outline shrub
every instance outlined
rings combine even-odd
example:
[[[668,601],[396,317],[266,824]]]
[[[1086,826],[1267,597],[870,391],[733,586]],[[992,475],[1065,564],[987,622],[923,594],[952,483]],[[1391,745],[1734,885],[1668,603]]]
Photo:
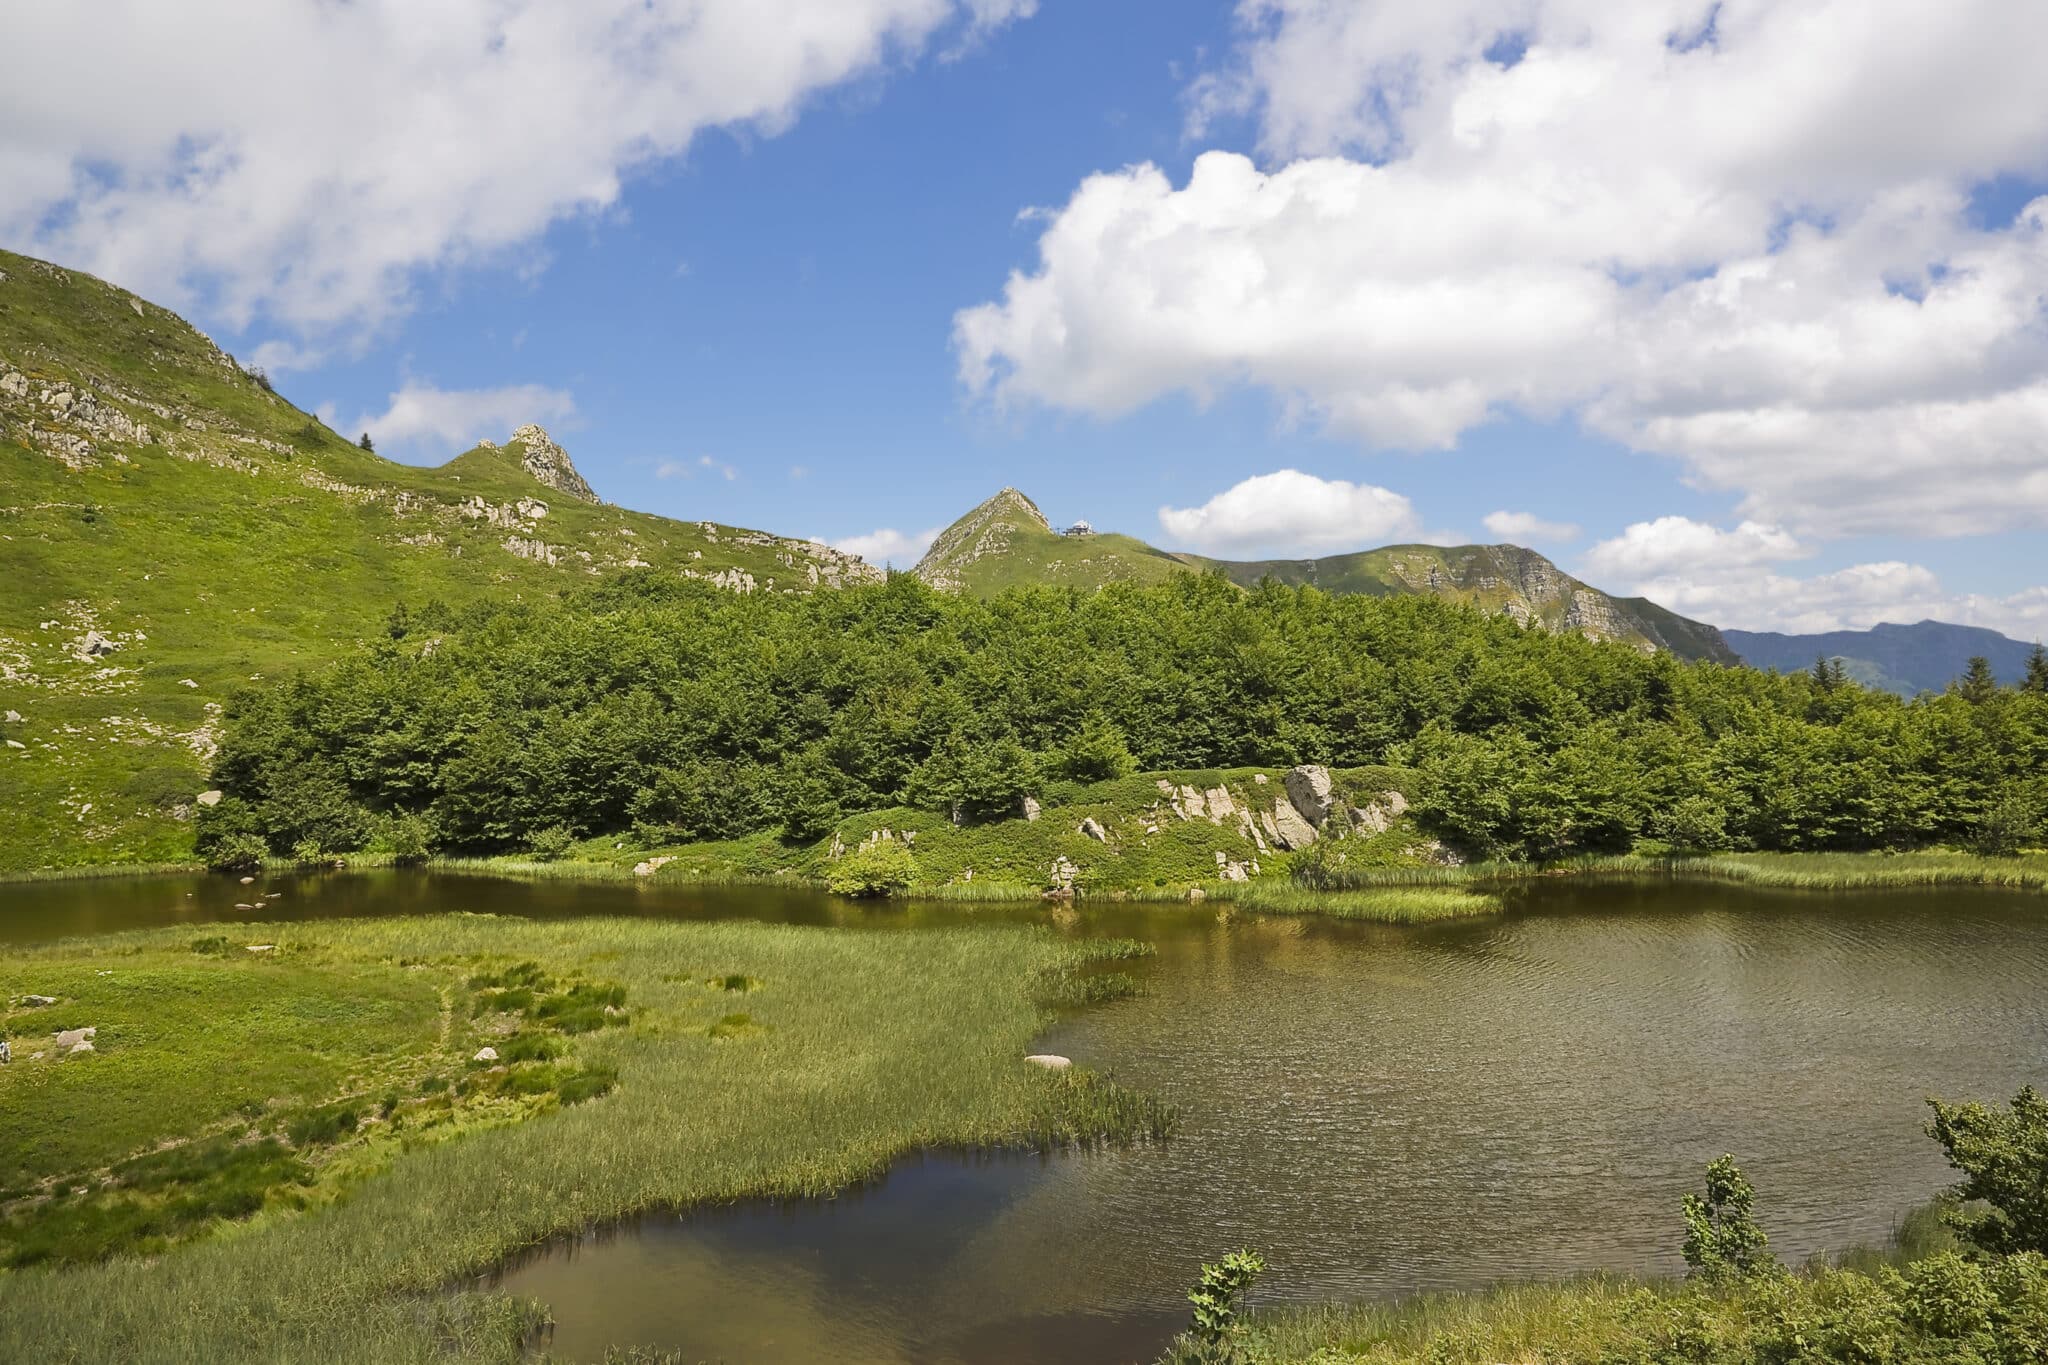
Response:
[[[915,872],[915,863],[910,851],[899,843],[889,840],[868,845],[844,855],[833,863],[827,875],[828,888],[836,894],[859,898],[886,898],[904,893],[909,888]]]
[[[1705,1277],[1748,1276],[1766,1271],[1777,1264],[1767,1249],[1768,1238],[1752,1217],[1754,1190],[1740,1172],[1732,1156],[1723,1156],[1707,1166],[1705,1198],[1689,1193],[1683,1201],[1683,1215],[1687,1227],[1683,1255],[1692,1272]]]
[[[575,843],[575,836],[566,826],[556,825],[544,829],[535,834],[530,841],[530,851],[535,859],[545,862],[552,862],[566,856]]]
[[[227,874],[246,875],[259,871],[270,851],[262,837],[246,833],[233,833],[216,840],[206,854],[206,865],[210,870]]]
[[[296,841],[292,848],[292,857],[295,862],[303,866],[310,866],[324,861],[325,855],[319,840],[308,837]]]
[[[1225,1256],[1219,1263],[1202,1265],[1198,1284],[1186,1295],[1193,1308],[1192,1333],[1203,1341],[1212,1344],[1222,1341],[1237,1325],[1242,1299],[1265,1266],[1261,1254],[1249,1249],[1241,1249]]]
[[[402,866],[416,865],[427,860],[431,852],[432,826],[428,819],[418,812],[404,812],[395,816],[388,822],[384,835],[385,846],[395,862]]]
[[[1980,1249],[1998,1254],[2025,1252],[2048,1254],[2048,1116],[2048,1099],[2027,1085],[2010,1102],[2004,1114],[1976,1102],[1954,1105],[1930,1099],[1935,1116],[1928,1130],[1965,1178],[1953,1190],[1960,1202],[1947,1215],[1960,1234]]]

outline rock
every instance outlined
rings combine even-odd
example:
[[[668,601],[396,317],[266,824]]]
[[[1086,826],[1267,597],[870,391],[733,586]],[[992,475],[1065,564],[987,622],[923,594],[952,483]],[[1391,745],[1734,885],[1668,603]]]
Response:
[[[239,879],[239,884],[246,885],[253,884],[257,879],[253,876],[245,876]]]
[[[57,998],[38,994],[29,994],[20,998],[20,1006],[26,1008],[38,1008],[50,1006],[58,1003]]]
[[[1254,776],[1254,782],[1259,785],[1266,785],[1270,781],[1265,773],[1259,773]]]
[[[84,1027],[75,1029],[60,1031],[54,1034],[54,1051],[61,1057],[80,1051],[95,1051],[92,1041],[96,1036],[96,1027]]]
[[[1024,796],[1021,805],[1023,818],[1028,822],[1036,822],[1042,815],[1042,806],[1034,797]]]
[[[1220,871],[1220,875],[1223,880],[1231,882],[1246,882],[1249,878],[1249,873],[1245,864],[1234,862],[1227,862]]]
[[[1026,1063],[1050,1070],[1065,1070],[1071,1067],[1071,1060],[1067,1057],[1054,1054],[1036,1054],[1025,1057]]]
[[[1092,817],[1085,817],[1078,828],[1081,834],[1097,841],[1107,843],[1108,837],[1106,829]]]
[[[597,503],[599,499],[571,462],[566,452],[538,425],[529,424],[520,427],[512,434],[511,443],[522,445],[522,464],[527,473],[546,486],[566,495],[586,502]]]
[[[9,739],[4,742],[8,748],[19,750],[25,750],[27,746],[23,743],[17,740]]]
[[[1062,855],[1055,859],[1051,867],[1049,879],[1051,889],[1057,893],[1072,894],[1080,870],[1071,860]]]
[[[110,654],[121,647],[120,643],[94,630],[88,630],[85,635],[73,643],[71,651],[74,658],[82,662],[90,662]]]
[[[1390,790],[1377,795],[1366,807],[1352,809],[1349,813],[1353,827],[1367,834],[1383,833],[1402,814],[1408,809],[1408,802],[1401,792]]]
[[[635,877],[648,877],[676,859],[672,856],[660,856],[636,864],[634,871]]]
[[[188,688],[196,689],[198,685],[196,681],[189,678],[179,680],[179,685]]]
[[[1283,780],[1290,803],[1312,827],[1320,828],[1328,816],[1333,804],[1331,776],[1328,769],[1320,765],[1300,765],[1288,771]]]
[[[1190,902],[1200,902],[1206,900],[1206,893],[1201,887],[1192,887],[1187,893],[1186,899]]]
[[[486,1046],[475,1052],[472,1060],[478,1062],[495,1062],[499,1060],[499,1055],[494,1047]]]
[[[203,807],[211,807],[219,805],[224,796],[224,792],[216,789],[203,792],[197,795],[196,800],[197,804]]]
[[[22,723],[24,718],[21,714],[9,708],[5,713],[4,718],[7,723]]]
[[[1237,809],[1227,788],[1222,785],[1205,792],[1205,799],[1210,820],[1219,824],[1225,819],[1237,815]]]
[[[245,950],[252,953],[267,953],[275,951],[275,944],[266,943],[265,944],[247,945]],[[251,906],[252,909],[257,907]]]
[[[92,1042],[86,1041],[78,1044],[65,1053],[66,1057],[95,1053],[96,1049]]]
[[[1285,850],[1299,850],[1316,842],[1317,830],[1290,802],[1278,802],[1271,814],[1271,823],[1268,828],[1275,843]]]

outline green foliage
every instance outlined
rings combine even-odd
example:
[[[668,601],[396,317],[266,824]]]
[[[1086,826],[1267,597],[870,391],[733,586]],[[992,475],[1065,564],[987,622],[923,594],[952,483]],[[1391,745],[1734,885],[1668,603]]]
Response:
[[[432,843],[432,823],[423,813],[411,811],[402,811],[393,816],[387,823],[383,836],[384,846],[394,861],[401,866],[423,863],[430,855]]]
[[[361,434],[357,443],[359,449],[365,452],[374,453],[375,447],[371,435],[366,431]]]
[[[324,861],[326,854],[320,842],[316,838],[307,837],[299,840],[293,844],[291,856],[294,862],[301,866],[311,866]]]
[[[1683,1255],[1693,1273],[1709,1279],[1752,1276],[1776,1269],[1776,1262],[1767,1249],[1768,1238],[1753,1218],[1754,1190],[1740,1172],[1732,1156],[1722,1156],[1706,1167],[1706,1195],[1686,1194],[1682,1205],[1686,1228]]]
[[[316,676],[252,687],[229,709],[216,781],[230,795],[204,824],[260,830],[279,848],[308,833],[339,850],[399,811],[431,818],[436,852],[469,856],[519,850],[554,825],[656,845],[781,836],[787,843],[816,844],[855,813],[907,807],[974,825],[1013,816],[1026,795],[1073,807],[1089,773],[1183,772],[1322,761],[1336,769],[1389,764],[1414,769],[1411,820],[1468,855],[1510,862],[1621,854],[1647,842],[1689,853],[1853,851],[1968,844],[2007,848],[2028,836],[2024,804],[2048,753],[2048,695],[2006,688],[1979,702],[1954,693],[1909,700],[1847,684],[1675,661],[1417,598],[1341,597],[1275,586],[1248,594],[1206,575],[1085,594],[1026,589],[983,600],[939,595],[909,577],[828,594],[733,594],[647,574],[602,584],[551,603],[494,603],[451,609],[432,653],[382,640]],[[771,848],[743,860],[771,873],[792,855]]]
[[[1204,1263],[1197,1284],[1186,1296],[1193,1307],[1192,1333],[1202,1341],[1213,1344],[1223,1341],[1236,1328],[1244,1297],[1266,1265],[1260,1254],[1250,1249],[1241,1249],[1224,1256],[1218,1263]]]
[[[539,831],[533,835],[530,845],[530,852],[536,860],[547,862],[555,861],[567,855],[575,843],[575,837],[572,831],[565,826],[553,825]]]
[[[915,862],[909,849],[894,840],[884,840],[850,851],[834,861],[827,875],[827,886],[836,894],[859,898],[884,898],[900,895],[908,889],[915,874]]]
[[[1992,1254],[2030,1252],[2048,1255],[2048,1100],[2030,1086],[2021,1089],[2002,1113],[1975,1102],[1953,1104],[1929,1100],[1935,1114],[1928,1131],[1942,1146],[1952,1164],[1965,1175],[1954,1191],[1958,1202],[1948,1214],[1953,1225],[1970,1243]]]
[[[222,838],[213,844],[206,854],[208,870],[235,875],[244,875],[260,871],[270,851],[265,839],[253,834],[235,833]]]

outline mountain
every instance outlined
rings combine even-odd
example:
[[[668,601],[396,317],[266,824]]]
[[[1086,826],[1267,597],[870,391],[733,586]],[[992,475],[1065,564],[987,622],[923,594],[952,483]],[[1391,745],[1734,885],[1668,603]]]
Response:
[[[1990,629],[1925,620],[1913,625],[1882,623],[1868,630],[1797,634],[1727,630],[1722,634],[1743,661],[1755,667],[1791,671],[1809,668],[1821,657],[1842,661],[1853,678],[1867,686],[1910,696],[1924,690],[1940,690],[1964,672],[1971,657],[1986,657],[1999,681],[2012,685],[2023,677],[2034,645],[2018,642]]]
[[[1055,530],[1035,503],[1015,488],[1005,488],[967,513],[938,536],[912,572],[939,589],[985,595],[1023,584],[1048,584],[1096,588],[1111,582],[1158,583],[1190,570],[1190,561],[1126,536],[1094,533],[1064,534]]]
[[[1555,629],[1667,651],[1683,658],[1732,663],[1737,660],[1714,627],[1684,618],[1642,598],[1614,598],[1569,576],[1539,553],[1511,545],[1448,547],[1405,545],[1321,558],[1254,561],[1226,561],[1164,551],[1130,537],[1077,528],[1065,533],[1055,530],[1032,500],[1008,487],[969,512],[940,535],[912,572],[938,588],[982,595],[1027,582],[1096,587],[1112,582],[1159,583],[1179,573],[1214,571],[1247,588],[1267,579],[1340,593],[1379,595],[1423,594],[1463,603]]]
[[[462,604],[483,595],[541,594],[638,566],[662,567],[736,591],[800,591],[879,577],[861,560],[808,541],[633,512],[601,503],[566,451],[538,426],[520,427],[503,446],[486,442],[438,468],[409,467],[361,450],[288,402],[173,313],[89,276],[0,251],[0,742],[0,867],[186,857],[192,802],[204,784],[217,716],[238,683],[321,663],[380,631],[395,602]]]

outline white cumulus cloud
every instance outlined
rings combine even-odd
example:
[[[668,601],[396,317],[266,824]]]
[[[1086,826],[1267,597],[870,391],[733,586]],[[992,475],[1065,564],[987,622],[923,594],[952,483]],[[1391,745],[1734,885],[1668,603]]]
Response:
[[[1547,520],[1530,513],[1501,510],[1487,514],[1483,519],[1483,524],[1489,533],[1509,542],[1559,542],[1577,539],[1582,529],[1574,523]]]
[[[1382,487],[1320,478],[1291,468],[1246,479],[1195,508],[1162,507],[1158,514],[1160,525],[1174,541],[1206,552],[1240,554],[1262,551],[1285,554],[1308,554],[1368,548],[1392,540],[1419,538],[1420,524],[1409,498]]]
[[[937,41],[957,44],[1031,12],[1031,0],[375,0],[271,0],[255,5],[228,0],[11,6],[6,22],[9,50],[35,58],[12,63],[0,90],[0,240],[93,271],[166,301],[197,301],[239,325],[260,316],[302,332],[375,323],[407,307],[418,271],[516,259],[531,265],[536,237],[554,221],[615,206],[626,178],[718,127],[775,134],[818,92],[914,57]]]
[[[853,554],[874,565],[908,569],[917,563],[943,528],[934,528],[908,534],[892,528],[881,528],[869,533],[851,536],[832,542],[833,547],[843,552]]]
[[[342,431],[365,430],[385,453],[401,450],[459,451],[470,448],[482,439],[505,440],[516,427],[524,424],[556,422],[575,414],[574,400],[567,391],[534,384],[482,389],[444,389],[425,382],[409,381],[391,397],[383,414],[363,415]]]
[[[1973,216],[1971,188],[1991,176],[2048,179],[2048,92],[2032,55],[2048,47],[2048,7],[2021,0],[1639,0],[1447,0],[1427,5],[1358,4],[1347,0],[1242,0],[1239,50],[1191,91],[1196,130],[1221,113],[1254,117],[1265,161],[1211,150],[1180,185],[1150,164],[1090,176],[1043,218],[1034,266],[1013,273],[997,298],[956,315],[955,344],[963,383],[997,405],[1044,404],[1114,416],[1175,392],[1201,400],[1238,385],[1275,393],[1290,414],[1371,447],[1440,448],[1501,413],[1574,418],[1591,431],[1677,460],[1696,486],[1738,494],[1739,515],[1814,538],[1893,531],[1944,534],[2048,526],[2048,199],[1989,225]]]
[[[1908,623],[1930,618],[1994,628],[2020,639],[2033,639],[2048,628],[2048,587],[2036,587],[2005,596],[1953,593],[1927,567],[1897,560],[1864,563],[1800,577],[1781,567],[1813,552],[1781,528],[1746,521],[1729,531],[1676,515],[1628,526],[1623,534],[1592,546],[1583,557],[1579,571],[1607,591],[1646,597],[1682,614],[1725,627],[1803,633],[1865,628],[1884,621]]]

